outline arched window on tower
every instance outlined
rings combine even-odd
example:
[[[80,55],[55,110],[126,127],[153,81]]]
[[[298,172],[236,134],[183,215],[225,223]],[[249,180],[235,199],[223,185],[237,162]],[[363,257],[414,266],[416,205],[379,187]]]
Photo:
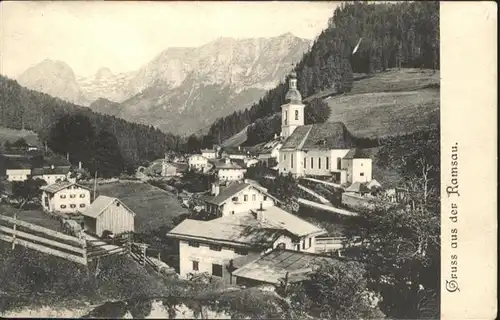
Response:
[[[284,114],[284,124],[287,125],[287,111],[285,111]]]
[[[295,120],[299,120],[299,111],[297,110],[295,110]]]

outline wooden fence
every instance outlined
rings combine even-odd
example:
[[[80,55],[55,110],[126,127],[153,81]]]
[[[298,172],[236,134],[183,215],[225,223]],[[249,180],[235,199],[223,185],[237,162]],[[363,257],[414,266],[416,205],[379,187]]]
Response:
[[[36,225],[11,217],[0,215],[0,239],[12,244],[12,248],[18,245],[31,249],[85,265],[87,265],[87,244],[85,239],[72,236],[43,227]]]

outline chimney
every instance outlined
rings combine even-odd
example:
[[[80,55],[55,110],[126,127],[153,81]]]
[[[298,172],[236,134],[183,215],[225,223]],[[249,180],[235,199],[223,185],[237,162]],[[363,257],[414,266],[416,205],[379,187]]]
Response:
[[[220,187],[218,182],[217,181],[213,183],[212,184],[212,194],[213,196],[217,196],[218,195],[220,191]]]
[[[238,150],[240,151],[241,150],[241,146],[238,146]]]
[[[230,159],[229,158],[225,158],[225,162],[226,164],[230,164]]]
[[[83,162],[79,161],[78,167],[81,171],[82,167],[82,163]]]
[[[277,139],[278,137],[277,133],[274,134],[274,139]]]
[[[52,164],[50,168],[51,168],[52,170],[56,167]]]

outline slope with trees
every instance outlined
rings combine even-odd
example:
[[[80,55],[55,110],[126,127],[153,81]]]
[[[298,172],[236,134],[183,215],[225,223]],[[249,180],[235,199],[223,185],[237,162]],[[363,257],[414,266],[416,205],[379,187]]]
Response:
[[[353,82],[353,73],[369,74],[393,68],[422,68],[439,70],[439,3],[435,1],[423,2],[374,3],[358,2],[347,2],[338,7],[329,21],[328,28],[317,37],[310,51],[305,54],[295,69],[298,76],[298,88],[305,98],[326,90],[338,94],[350,92]],[[275,88],[267,92],[265,96],[250,108],[216,120],[209,129],[207,141],[222,141],[232,136],[257,120],[265,118],[280,111],[287,88],[286,79]],[[362,39],[356,53],[352,54],[361,37]]]
[[[16,81],[0,76],[0,122],[0,126],[18,130],[27,129],[35,131],[41,141],[49,141],[52,127],[56,125],[61,118],[77,114],[88,118],[92,126],[99,132],[105,130],[113,134],[116,138],[122,155],[127,165],[135,165],[143,161],[156,159],[163,156],[166,149],[176,149],[179,145],[179,137],[171,134],[165,134],[155,127],[131,123],[116,117],[94,113],[89,108],[78,106],[36,91],[30,90],[20,86]]]

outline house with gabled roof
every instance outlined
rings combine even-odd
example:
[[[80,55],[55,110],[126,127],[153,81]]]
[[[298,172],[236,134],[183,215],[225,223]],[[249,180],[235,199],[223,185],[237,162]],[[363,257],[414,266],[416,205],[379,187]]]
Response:
[[[222,158],[228,158],[234,160],[234,159],[238,159],[243,160],[250,156],[250,152],[245,150],[239,146],[237,147],[226,147],[222,148],[221,157]]]
[[[283,140],[276,135],[274,139],[270,141],[261,144],[257,150],[258,156],[259,161],[263,163],[264,165],[269,166],[273,160],[277,163],[279,156],[279,151],[283,144]]]
[[[41,201],[43,209],[50,212],[73,213],[77,213],[85,211],[90,206],[91,200],[91,191],[88,187],[75,183],[66,181],[62,181],[41,187],[42,192]]]
[[[60,166],[50,165],[50,166],[38,168],[33,168],[31,174],[34,179],[40,179],[44,180],[48,184],[52,184],[57,182],[66,180],[69,176],[70,172],[70,166]]]
[[[219,181],[238,181],[243,179],[245,174],[247,170],[243,160],[237,159],[224,158],[222,159],[210,159],[210,163],[213,165],[212,169],[216,176]]]
[[[108,230],[114,234],[118,234],[126,232],[134,232],[134,227],[135,213],[120,200],[116,198],[101,195],[83,212],[84,220],[84,230],[90,233],[101,237],[104,231]]]
[[[279,173],[286,175],[291,174],[296,177],[307,176],[327,177],[339,184],[351,184],[355,182],[366,182],[371,180],[372,171],[370,158],[362,154],[361,150],[356,148],[355,140],[351,135],[344,124],[340,122],[331,122],[304,125],[304,107],[300,93],[296,87],[297,77],[293,74],[289,81],[289,90],[286,95],[286,102],[282,107],[282,114],[281,139],[283,144],[279,150],[278,169]]]
[[[182,278],[186,278],[189,273],[206,272],[214,276],[220,277],[231,283],[232,281],[230,263],[233,259],[253,255],[260,255],[277,248],[287,249],[299,251],[314,252],[315,248],[315,238],[326,233],[326,231],[278,207],[273,206],[233,215],[225,216],[208,221],[203,221],[187,219],[170,231],[167,237],[179,240],[179,273]]]
[[[248,180],[242,180],[244,181],[230,183],[224,186],[217,182],[213,183],[212,186],[211,195],[204,198],[206,211],[211,214],[218,217],[234,215],[243,212],[247,212],[252,209],[267,208],[276,205],[280,201],[266,191],[268,190],[261,186]]]

